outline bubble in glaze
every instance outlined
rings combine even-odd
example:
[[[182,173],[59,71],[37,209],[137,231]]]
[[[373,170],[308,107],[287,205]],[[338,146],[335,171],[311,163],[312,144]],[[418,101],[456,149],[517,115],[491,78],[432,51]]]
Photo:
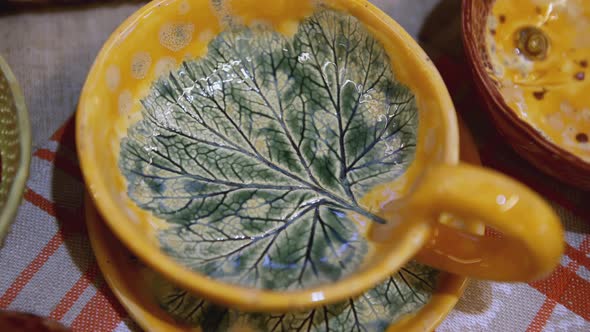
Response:
[[[151,64],[151,56],[146,52],[138,52],[133,56],[131,65],[131,69],[132,77],[138,79],[142,79],[146,76]]]
[[[170,57],[163,57],[156,63],[155,68],[155,73],[157,77],[159,77],[163,75],[167,75],[168,73],[176,68],[177,64],[174,58]]]
[[[116,66],[112,65],[106,70],[105,75],[106,82],[107,86],[110,90],[114,92],[118,87],[120,83],[121,76],[119,68]]]
[[[190,5],[188,1],[189,0],[185,0],[181,2],[178,9],[179,14],[183,15],[188,13],[190,9]]]
[[[199,34],[199,41],[203,43],[207,43],[211,41],[215,36],[212,30],[208,29],[204,30]]]
[[[547,123],[554,129],[558,131],[559,131],[563,130],[565,126],[564,121],[560,113],[552,113],[554,114],[550,114],[547,118]]]
[[[159,32],[159,38],[160,44],[170,50],[174,51],[178,51],[186,47],[191,41],[194,30],[194,25],[190,23],[165,23],[161,28]]]
[[[131,110],[133,103],[133,97],[130,91],[128,90],[124,90],[119,96],[118,102],[119,110],[120,114],[124,115],[128,114]]]

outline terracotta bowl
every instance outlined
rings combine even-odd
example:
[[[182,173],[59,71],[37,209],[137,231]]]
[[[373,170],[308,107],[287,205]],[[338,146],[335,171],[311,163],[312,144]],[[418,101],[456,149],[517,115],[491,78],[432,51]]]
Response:
[[[518,154],[544,172],[566,183],[586,190],[590,189],[590,163],[559,145],[550,141],[530,123],[526,121],[513,110],[508,104],[500,91],[500,85],[490,74],[494,71],[486,43],[487,25],[487,20],[493,8],[494,0],[463,0],[462,14],[463,38],[466,54],[478,91],[487,106],[487,110],[499,132]]]

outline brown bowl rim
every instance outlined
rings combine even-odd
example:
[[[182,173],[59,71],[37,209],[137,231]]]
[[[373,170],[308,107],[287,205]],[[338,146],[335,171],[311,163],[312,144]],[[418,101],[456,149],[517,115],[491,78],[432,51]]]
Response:
[[[461,13],[462,19],[462,38],[469,65],[477,83],[483,84],[483,89],[490,99],[500,110],[489,110],[492,111],[500,111],[499,115],[503,116],[507,123],[514,125],[520,130],[527,139],[535,143],[546,152],[559,157],[565,162],[587,173],[590,179],[590,163],[544,137],[539,130],[535,129],[532,124],[518,116],[516,113],[504,100],[496,85],[485,69],[486,67],[483,62],[483,57],[487,56],[487,53],[481,55],[474,37],[480,32],[474,30],[472,10],[472,4],[476,1],[481,1],[489,3],[496,0],[463,0]],[[514,142],[507,142],[511,144]]]

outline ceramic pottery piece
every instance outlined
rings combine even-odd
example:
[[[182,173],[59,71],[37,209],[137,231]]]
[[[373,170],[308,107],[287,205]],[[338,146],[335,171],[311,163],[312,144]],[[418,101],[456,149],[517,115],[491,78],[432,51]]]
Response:
[[[544,276],[556,266],[563,248],[561,227],[555,213],[534,192],[506,177],[477,167],[458,164],[458,129],[452,103],[438,73],[426,55],[397,24],[365,0],[244,1],[166,0],[150,3],[123,23],[106,43],[91,70],[81,96],[77,120],[77,144],[82,170],[92,198],[111,228],[134,253],[168,279],[210,301],[246,311],[271,312],[308,309],[338,303],[360,295],[383,282],[416,255],[425,264],[459,274],[504,281],[529,280]],[[483,221],[509,236],[500,240],[465,236],[482,225],[472,223],[445,223],[448,215]],[[429,270],[411,272],[425,280]],[[516,251],[519,255],[508,262],[504,258]],[[476,258],[482,264],[463,264]]]
[[[175,285],[145,265],[127,250],[112,234],[98,215],[88,195],[85,204],[87,225],[92,246],[100,268],[112,290],[134,320],[147,331],[184,331],[188,330],[221,331],[338,331],[353,329],[371,331],[432,331],[453,307],[462,293],[467,278],[439,272],[414,262],[409,263],[398,273],[392,276],[380,285],[357,298],[313,310],[282,314],[256,313],[246,313],[216,305],[194,296],[189,292]],[[461,124],[461,154],[462,160],[476,165],[480,164],[478,153],[468,130]]]
[[[22,93],[14,76],[4,59],[0,56],[0,247],[17,212],[29,173],[31,142],[30,126],[27,111]]]
[[[370,222],[386,222],[358,202],[377,185],[393,181],[405,171],[413,159],[417,132],[417,112],[414,94],[396,80],[384,48],[356,18],[333,10],[322,10],[303,21],[293,37],[286,37],[268,28],[235,27],[233,31],[223,32],[210,42],[207,55],[200,59],[185,61],[181,67],[155,83],[143,101],[142,119],[130,128],[121,145],[119,166],[128,182],[129,196],[142,208],[171,225],[157,235],[162,248],[182,264],[214,278],[245,286],[281,290],[310,287],[339,280],[356,271],[369,254],[370,246],[364,234]]]
[[[477,1],[465,0],[463,8],[464,38],[466,48],[479,89],[488,104],[490,112],[500,131],[511,145],[525,158],[542,170],[569,184],[588,189],[590,185],[590,100],[587,93],[590,83],[587,77],[590,58],[590,40],[587,33],[590,26],[590,5],[584,0],[560,1],[541,1],[531,0],[521,1],[495,0]]]
[[[450,120],[434,115],[424,121],[431,144],[417,153],[419,115],[416,94],[395,73],[391,53],[368,26],[336,2],[321,7],[311,3],[277,5],[274,10],[252,14],[263,23],[248,17],[258,5],[223,1],[164,1],[145,11],[158,10],[160,19],[133,17],[115,33],[114,48],[107,48],[98,80],[88,82],[84,91],[109,96],[95,102],[109,102],[111,121],[86,122],[78,128],[80,155],[97,148],[97,140],[84,147],[86,134],[94,135],[89,125],[101,122],[110,124],[98,130],[110,147],[101,170],[111,170],[114,182],[110,188],[126,196],[120,202],[131,221],[135,221],[152,237],[163,254],[182,266],[228,284],[277,291],[309,289],[345,279],[372,260],[378,252],[366,237],[372,223],[386,223],[377,213],[385,202],[401,197],[426,159],[443,159],[455,153],[433,144]],[[151,43],[134,44],[129,41],[151,33],[158,38]],[[81,107],[88,109],[87,97],[83,93]]]

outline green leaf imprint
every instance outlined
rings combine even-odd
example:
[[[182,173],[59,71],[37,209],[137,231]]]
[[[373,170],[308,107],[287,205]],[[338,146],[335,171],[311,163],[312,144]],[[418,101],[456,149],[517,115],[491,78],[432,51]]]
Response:
[[[361,331],[374,332],[385,331],[387,327],[400,319],[403,315],[417,312],[429,301],[437,281],[438,272],[425,266],[412,262],[381,284],[357,298],[307,311],[293,312],[282,314],[258,313],[245,313],[215,305],[199,298],[194,297],[185,291],[174,286],[161,277],[154,275],[152,287],[156,300],[162,308],[178,321],[184,324],[201,327],[203,331],[220,332],[229,330],[233,327],[249,327],[254,331]]]
[[[269,289],[296,289],[338,280],[354,271],[363,261],[370,245],[358,228],[359,214],[376,222],[384,221],[359,205],[358,200],[377,184],[391,181],[404,172],[414,156],[417,125],[417,110],[414,96],[409,89],[395,80],[386,51],[353,16],[323,9],[301,23],[296,36],[288,38],[265,27],[238,27],[222,33],[210,43],[208,54],[203,58],[185,62],[179,70],[156,82],[143,102],[143,119],[130,128],[121,148],[120,167],[127,179],[129,196],[142,208],[167,221],[172,226],[160,234],[160,244],[166,252],[183,264],[212,277],[239,284]]]

